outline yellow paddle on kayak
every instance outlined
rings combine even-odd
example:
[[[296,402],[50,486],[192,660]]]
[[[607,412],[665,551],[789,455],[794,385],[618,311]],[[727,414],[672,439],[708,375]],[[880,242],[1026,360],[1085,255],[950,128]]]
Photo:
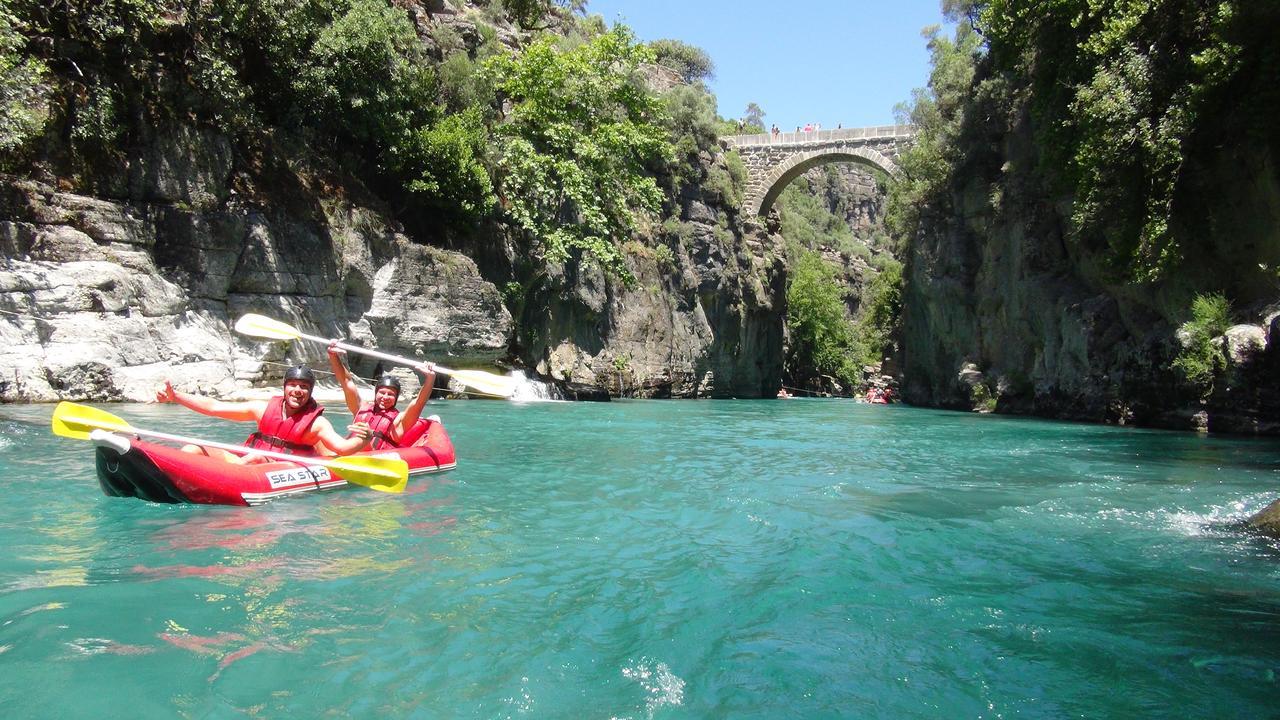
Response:
[[[63,400],[56,406],[52,419],[52,430],[55,435],[80,440],[89,439],[91,430],[97,429],[223,449],[231,452],[244,453],[251,452],[304,465],[320,465],[333,469],[346,481],[382,492],[399,493],[405,489],[408,477],[408,465],[402,458],[386,456],[356,456],[325,458],[307,457],[185,437],[171,434],[135,428],[122,418],[103,410]]]
[[[303,338],[328,345],[331,341],[325,338],[304,333],[290,325],[264,316],[250,313],[243,315],[233,326],[237,332],[249,336],[275,340],[294,340]],[[476,389],[481,393],[506,398],[513,396],[519,383],[516,378],[475,370],[453,370],[437,365],[436,369],[448,375],[463,385]],[[358,346],[337,342],[335,346],[342,349],[412,367],[418,365],[421,361],[388,354]]]

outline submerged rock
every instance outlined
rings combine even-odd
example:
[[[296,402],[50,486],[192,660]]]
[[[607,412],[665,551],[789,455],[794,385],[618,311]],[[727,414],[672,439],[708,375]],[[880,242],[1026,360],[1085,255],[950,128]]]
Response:
[[[1280,537],[1280,499],[1277,499],[1261,511],[1249,518],[1246,522],[1247,526],[1257,531]]]

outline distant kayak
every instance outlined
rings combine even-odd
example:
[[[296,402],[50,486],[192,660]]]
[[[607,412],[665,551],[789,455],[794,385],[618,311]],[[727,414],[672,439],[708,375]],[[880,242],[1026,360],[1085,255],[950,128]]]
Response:
[[[93,435],[97,475],[103,492],[109,496],[135,497],[153,502],[237,505],[255,505],[286,496],[345,487],[349,484],[337,471],[321,465],[307,464],[307,458],[299,457],[298,461],[276,461],[257,464],[239,465],[201,454],[183,452],[177,448],[118,433],[96,431]],[[409,465],[409,479],[452,469],[456,466],[455,450],[441,422],[434,418],[423,425],[421,434],[410,447],[369,451],[348,456],[400,457]]]

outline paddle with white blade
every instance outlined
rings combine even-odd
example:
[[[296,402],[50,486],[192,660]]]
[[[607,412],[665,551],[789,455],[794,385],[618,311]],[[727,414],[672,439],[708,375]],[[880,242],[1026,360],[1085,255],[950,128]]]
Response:
[[[306,339],[328,345],[332,340],[302,332],[290,325],[264,316],[250,313],[242,316],[235,324],[234,329],[244,335],[275,340],[287,340]],[[437,365],[436,369],[461,383],[484,394],[507,398],[515,394],[519,382],[516,378],[475,370],[453,370]],[[333,346],[349,351],[412,367],[417,366],[421,361],[393,355],[337,341]]]
[[[294,462],[303,465],[322,465],[335,471],[346,481],[382,492],[399,493],[406,488],[408,476],[408,465],[402,458],[387,456],[352,456],[327,458],[307,457],[192,438],[136,428],[122,418],[103,410],[63,400],[56,406],[52,419],[52,430],[55,435],[75,439],[89,439],[91,430],[97,429],[223,449],[235,453],[253,453]]]

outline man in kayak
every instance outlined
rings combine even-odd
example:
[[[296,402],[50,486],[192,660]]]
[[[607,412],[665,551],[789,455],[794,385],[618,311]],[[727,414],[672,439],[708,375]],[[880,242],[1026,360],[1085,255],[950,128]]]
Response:
[[[315,381],[313,372],[305,366],[295,366],[285,372],[282,394],[263,401],[230,402],[174,390],[169,380],[156,394],[156,402],[174,402],[205,415],[233,421],[256,421],[259,429],[244,442],[247,447],[314,457],[324,450],[337,455],[347,455],[362,449],[370,437],[368,424],[355,423],[351,426],[352,436],[345,438],[337,433],[327,419],[320,416],[323,410],[312,397]],[[259,462],[266,458],[253,452],[241,457],[233,452],[187,444],[183,451],[216,456],[218,452],[229,462],[241,464]]]
[[[400,447],[400,441],[419,419],[420,415],[432,392],[435,376],[434,363],[423,363],[413,368],[423,380],[416,396],[402,413],[396,407],[401,391],[400,381],[388,374],[383,374],[376,383],[372,403],[364,403],[354,382],[341,357],[346,351],[337,347],[335,341],[328,348],[330,366],[339,385],[343,390],[345,401],[357,424],[368,426],[371,437],[370,449],[378,449]]]

